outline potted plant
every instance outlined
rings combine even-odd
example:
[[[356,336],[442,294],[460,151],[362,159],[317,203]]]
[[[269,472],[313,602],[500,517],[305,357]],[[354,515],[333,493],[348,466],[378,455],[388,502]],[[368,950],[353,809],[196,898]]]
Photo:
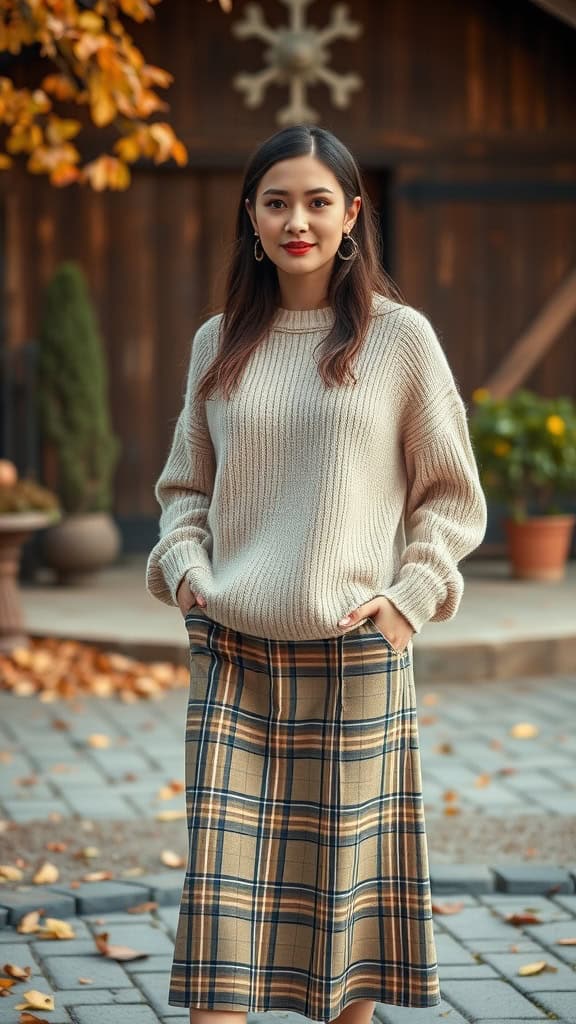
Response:
[[[16,466],[8,460],[0,459],[0,651],[7,653],[18,647],[27,645],[28,639],[26,635],[18,585],[19,568],[23,546],[35,530],[46,527],[60,519],[61,511],[57,495],[30,478],[19,479]]]
[[[542,581],[558,580],[564,577],[576,516],[562,509],[562,498],[576,498],[576,405],[570,397],[546,398],[524,388],[505,398],[493,398],[485,388],[478,388],[473,394],[474,409],[470,417],[470,432],[478,463],[481,481],[487,496],[503,503],[509,515],[504,520],[509,555],[515,577]]]
[[[44,532],[42,550],[45,562],[55,570],[58,582],[70,583],[79,581],[116,558],[120,549],[120,533],[111,515],[113,475],[121,446],[111,427],[107,394],[107,372],[105,358],[83,272],[76,263],[66,262],[59,266],[46,290],[39,334],[38,375],[38,411],[46,475],[59,496],[65,516],[62,522]]]

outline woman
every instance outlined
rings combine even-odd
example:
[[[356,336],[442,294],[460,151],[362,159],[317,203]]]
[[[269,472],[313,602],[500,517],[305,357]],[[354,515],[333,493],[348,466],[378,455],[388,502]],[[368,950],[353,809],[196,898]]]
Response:
[[[194,1024],[238,1020],[239,1014],[272,1010],[294,1011],[314,1020],[369,1024],[376,1002],[423,1008],[440,1003],[425,827],[411,640],[425,623],[454,617],[464,588],[456,563],[480,544],[486,528],[486,506],[470,442],[464,406],[442,348],[427,317],[406,304],[379,265],[375,220],[354,159],[344,145],[327,130],[298,124],[275,133],[251,156],[242,190],[224,312],[207,320],[194,336],[183,407],[155,493],[161,507],[160,538],[149,557],[146,588],[157,598],[182,610],[190,639],[191,679],[186,732],[186,791],[190,846],[170,982],[169,1003],[188,1006]]]

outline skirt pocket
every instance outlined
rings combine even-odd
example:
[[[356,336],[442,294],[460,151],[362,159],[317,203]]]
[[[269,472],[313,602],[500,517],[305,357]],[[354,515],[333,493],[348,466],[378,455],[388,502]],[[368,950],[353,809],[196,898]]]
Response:
[[[385,636],[379,627],[378,627],[373,618],[367,616],[366,622],[370,624],[374,630],[391,653],[398,658],[406,660],[406,659],[410,660],[410,641],[407,647],[402,651],[397,650],[392,644],[390,640]]]

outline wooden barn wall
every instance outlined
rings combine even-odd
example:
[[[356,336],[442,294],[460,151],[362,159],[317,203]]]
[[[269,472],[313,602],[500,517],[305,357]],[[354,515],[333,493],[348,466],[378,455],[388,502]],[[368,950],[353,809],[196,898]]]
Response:
[[[576,261],[576,33],[526,0],[440,0],[431,6],[414,0],[355,0],[351,13],[365,28],[358,41],[335,41],[330,47],[333,68],[359,71],[365,83],[348,110],[335,110],[323,84],[308,90],[309,103],[320,112],[320,123],[340,135],[357,155],[381,218],[386,266],[412,304],[428,313],[439,331],[465,398],[489,374]],[[5,345],[15,348],[36,334],[43,286],[61,259],[79,259],[87,274],[108,356],[113,421],[124,445],[116,481],[116,514],[126,520],[158,516],[152,487],[165,457],[182,397],[190,339],[199,323],[222,305],[224,271],[245,160],[255,145],[276,129],[275,111],[287,101],[287,89],[270,86],[263,106],[250,111],[230,81],[238,71],[260,69],[265,43],[233,38],[231,26],[248,4],[234,0],[232,15],[224,15],[215,0],[163,0],[153,25],[138,26],[133,33],[151,62],[170,68],[176,83],[168,93],[171,121],[190,149],[190,165],[183,169],[137,168],[129,192],[96,194],[85,188],[51,189],[43,180],[18,172],[3,178],[5,271],[4,298]],[[576,392],[576,327],[570,326],[527,383],[547,393]],[[307,9],[310,22],[321,27],[328,22],[332,0],[318,0]],[[270,25],[284,24],[287,9],[275,0],[261,0]]]

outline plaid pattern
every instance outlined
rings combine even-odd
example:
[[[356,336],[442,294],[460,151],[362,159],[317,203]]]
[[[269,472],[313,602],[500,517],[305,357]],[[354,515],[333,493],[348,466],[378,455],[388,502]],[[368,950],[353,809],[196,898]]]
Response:
[[[441,1001],[434,937],[411,644],[399,655],[369,618],[340,636],[308,641],[280,641],[249,635],[218,624],[196,605],[185,618],[190,642],[191,678],[186,730],[186,795],[189,837],[189,856],[181,900],[168,1000],[171,1005],[251,1012],[289,1009],[319,1022],[333,1020],[351,1001],[362,999],[413,1007],[435,1006]]]

